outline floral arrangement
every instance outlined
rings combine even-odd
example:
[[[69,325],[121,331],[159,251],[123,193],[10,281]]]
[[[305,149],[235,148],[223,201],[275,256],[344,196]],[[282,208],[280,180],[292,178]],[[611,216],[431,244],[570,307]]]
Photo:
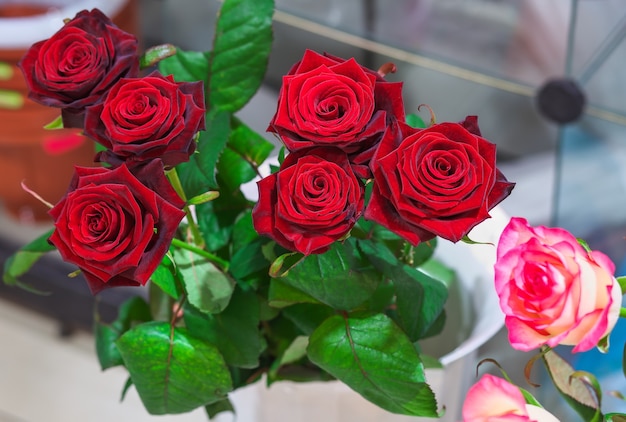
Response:
[[[47,127],[77,127],[94,142],[94,167],[78,167],[65,195],[57,204],[46,203],[55,228],[22,248],[4,264],[4,283],[30,288],[19,280],[43,254],[54,250],[76,267],[94,295],[107,288],[134,286],[139,291],[122,305],[115,321],[96,321],[94,329],[98,359],[103,369],[124,365],[130,376],[124,392],[133,385],[149,414],[182,413],[204,407],[209,417],[232,408],[228,393],[262,379],[269,384],[283,380],[305,381],[338,379],[382,409],[398,414],[438,417],[442,411],[425,377],[425,362],[433,361],[421,352],[420,340],[438,335],[444,326],[447,289],[439,275],[433,254],[438,238],[473,243],[468,235],[514,188],[496,166],[496,146],[482,136],[475,115],[458,122],[436,123],[433,111],[428,125],[417,114],[405,114],[401,83],[386,80],[395,67],[388,63],[373,71],[352,60],[307,50],[283,78],[275,114],[267,127],[282,145],[275,162],[265,163],[275,146],[235,116],[261,86],[271,47],[273,2],[269,0],[224,0],[218,17],[212,52],[183,51],[171,45],[155,46],[141,53],[135,36],[122,31],[97,9],[80,12],[51,37],[33,45],[19,63],[34,101],[59,109],[60,118]],[[496,285],[513,347],[523,350],[540,348],[549,368],[556,344],[575,345],[575,352],[588,350],[606,339],[620,312],[621,289],[606,256],[588,249],[563,230],[531,227],[515,217],[504,231],[497,250]],[[533,396],[502,378],[486,375],[468,392],[463,420],[550,420]],[[258,199],[248,196],[244,186],[257,180]],[[575,406],[589,406],[567,391]],[[592,409],[595,418],[602,418],[599,405]]]
[[[615,266],[604,253],[591,250],[586,243],[563,229],[530,226],[524,218],[513,217],[503,231],[497,246],[497,260],[495,264],[495,286],[505,318],[510,345],[515,349],[523,351],[539,350],[538,354],[530,360],[525,370],[527,381],[536,387],[529,379],[530,371],[536,360],[542,361],[557,390],[584,421],[626,421],[626,414],[606,412],[602,404],[602,386],[592,373],[575,370],[555,346],[573,346],[571,353],[587,352],[596,347],[605,353],[608,347],[608,337],[620,317],[626,314],[622,307],[622,293],[626,287],[626,277],[614,278]],[[516,387],[503,370],[503,378],[485,374],[468,392],[463,409],[463,421],[527,421],[546,422],[559,421],[556,417],[543,408],[528,390]],[[621,392],[612,392],[620,396]]]

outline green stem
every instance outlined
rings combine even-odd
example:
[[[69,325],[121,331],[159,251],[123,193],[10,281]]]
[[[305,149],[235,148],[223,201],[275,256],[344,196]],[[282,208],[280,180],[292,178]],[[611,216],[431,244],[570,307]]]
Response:
[[[620,311],[619,316],[623,318],[626,318],[626,308],[622,308],[624,307],[620,308]]]
[[[219,266],[223,271],[227,271],[229,267],[229,262],[203,249],[190,244],[176,238],[172,239],[172,245],[179,248],[188,250],[197,254],[205,258],[211,262]]]
[[[185,205],[184,210],[185,211],[189,229],[191,233],[194,244],[201,248],[204,247],[205,243],[198,226],[191,212],[189,205]],[[167,176],[174,189],[183,200],[183,201],[188,202],[181,182],[179,178],[175,168],[173,168],[167,172]]]

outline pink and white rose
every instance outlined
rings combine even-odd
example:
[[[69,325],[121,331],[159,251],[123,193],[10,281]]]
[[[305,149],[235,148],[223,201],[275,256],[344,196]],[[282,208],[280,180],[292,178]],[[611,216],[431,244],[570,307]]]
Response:
[[[463,422],[559,422],[556,417],[544,409],[538,406],[527,404],[519,388],[503,379],[486,373],[480,380],[469,389],[462,410]]]
[[[512,347],[519,350],[528,351],[547,345],[553,347],[560,344],[574,346],[573,353],[590,350],[611,331],[618,319],[622,294],[620,286],[614,276],[615,266],[607,256],[599,251],[587,251],[573,235],[561,228],[533,227],[523,218],[513,217],[502,232],[497,249],[497,260],[495,266],[495,283]]]

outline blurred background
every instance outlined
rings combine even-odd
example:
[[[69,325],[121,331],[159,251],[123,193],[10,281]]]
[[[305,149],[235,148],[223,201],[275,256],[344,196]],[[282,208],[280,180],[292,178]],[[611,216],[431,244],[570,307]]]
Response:
[[[591,247],[605,252],[616,262],[618,275],[626,273],[626,170],[626,78],[623,70],[626,63],[626,4],[621,0],[276,0],[275,41],[264,86],[240,116],[258,131],[264,131],[275,110],[275,102],[281,79],[307,48],[355,59],[374,70],[386,62],[394,62],[399,70],[387,79],[403,80],[406,111],[413,114],[421,103],[431,106],[439,121],[461,121],[467,115],[478,114],[482,135],[498,145],[499,168],[517,187],[501,207],[510,215],[524,216],[533,224],[558,225],[587,240]],[[3,260],[20,245],[49,228],[44,207],[20,190],[21,180],[38,192],[48,189],[51,203],[63,195],[74,163],[90,164],[92,146],[74,131],[51,132],[38,129],[55,118],[55,111],[39,108],[23,99],[24,85],[12,66],[31,42],[48,37],[62,18],[84,8],[100,7],[122,27],[138,35],[144,48],[168,41],[184,49],[211,50],[215,17],[221,3],[216,0],[0,0],[0,206],[0,243]],[[72,271],[53,256],[33,271],[30,282],[54,293],[50,297],[35,296],[0,284],[0,421],[57,421],[35,411],[21,392],[36,385],[54,398],[54,376],[68,376],[63,353],[86,365],[84,371],[98,372],[94,355],[84,353],[90,346],[93,301],[83,284],[67,282],[66,274]],[[512,375],[520,370],[519,363],[528,358],[511,352],[503,332],[485,347],[484,354],[499,359]],[[607,389],[615,388],[612,379],[621,368],[621,351],[616,347],[607,367],[594,367],[595,356],[575,364],[600,371]],[[101,295],[98,306],[105,316],[112,315],[126,292],[121,289]],[[35,366],[27,358],[40,362],[50,353],[41,351],[60,350],[56,365],[61,374],[47,374],[47,365]],[[119,392],[125,379],[107,374],[112,388],[101,401],[107,403]],[[33,366],[32,375],[25,376],[19,358]],[[548,408],[555,396],[548,391],[542,394]],[[615,344],[619,344],[625,328],[617,327]],[[28,330],[38,333],[37,338],[23,337]],[[120,413],[130,420],[127,404]],[[143,409],[139,409],[133,420],[141,420]],[[565,408],[560,419],[569,420]],[[94,382],[101,376],[85,377]]]

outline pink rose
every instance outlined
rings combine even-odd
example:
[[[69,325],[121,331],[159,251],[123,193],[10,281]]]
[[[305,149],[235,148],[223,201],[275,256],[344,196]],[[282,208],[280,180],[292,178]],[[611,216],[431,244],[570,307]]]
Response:
[[[463,422],[559,422],[554,416],[541,407],[527,404],[519,388],[501,378],[486,374],[475,384],[468,391],[462,410]]]
[[[498,244],[495,268],[495,283],[502,310],[506,316],[505,323],[509,332],[509,340],[513,348],[527,352],[543,345],[553,347],[559,344],[575,346],[573,352],[588,351],[610,332],[618,319],[622,293],[619,285],[613,275],[615,267],[607,256],[597,251],[588,251],[567,231],[559,228],[531,227],[524,218],[512,218],[503,231]]]

